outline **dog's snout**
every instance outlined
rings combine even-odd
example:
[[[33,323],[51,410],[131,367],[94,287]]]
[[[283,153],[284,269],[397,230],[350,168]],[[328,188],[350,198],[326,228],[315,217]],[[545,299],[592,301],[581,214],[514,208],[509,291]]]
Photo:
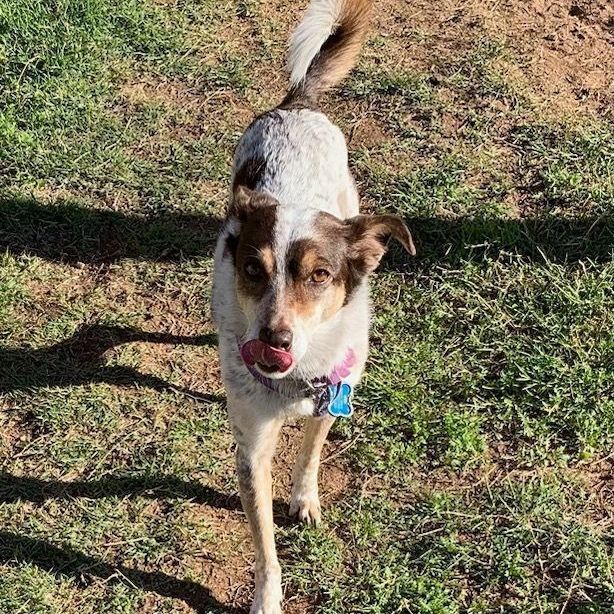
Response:
[[[264,327],[260,330],[259,339],[270,346],[287,351],[291,349],[293,336],[291,330],[283,329],[274,330],[269,327]]]

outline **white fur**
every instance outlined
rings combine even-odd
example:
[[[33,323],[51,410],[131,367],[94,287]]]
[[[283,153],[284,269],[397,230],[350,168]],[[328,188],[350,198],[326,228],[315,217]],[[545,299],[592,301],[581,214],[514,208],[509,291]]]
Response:
[[[288,60],[291,85],[296,86],[303,80],[312,61],[338,22],[344,0],[312,0],[308,7],[302,20],[291,38]]]
[[[324,211],[343,218],[358,214],[358,198],[348,166],[347,148],[343,134],[323,113],[305,109],[300,111],[274,110],[260,117],[249,127],[242,137],[235,152],[234,169],[238,169],[247,158],[259,157],[268,161],[257,188],[274,196],[285,208],[292,209],[284,215],[291,216],[303,215],[300,210],[308,208]],[[346,194],[352,210],[345,214],[340,208],[339,199],[341,194]]]

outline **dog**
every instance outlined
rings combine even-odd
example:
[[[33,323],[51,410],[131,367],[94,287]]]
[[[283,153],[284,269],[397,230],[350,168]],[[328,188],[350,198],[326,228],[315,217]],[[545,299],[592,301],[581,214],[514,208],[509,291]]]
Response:
[[[370,0],[312,0],[291,41],[289,55],[290,87],[281,104],[256,118],[245,131],[235,151],[229,207],[215,251],[213,314],[218,331],[221,371],[227,394],[228,413],[236,442],[236,464],[241,500],[251,531],[255,553],[255,592],[250,614],[276,614],[281,612],[282,595],[280,567],[275,550],[272,504],[271,464],[278,435],[287,418],[306,417],[304,439],[294,467],[289,511],[301,521],[317,524],[322,518],[317,486],[321,450],[335,417],[351,414],[351,391],[359,382],[367,359],[370,310],[367,276],[376,269],[392,236],[411,254],[416,254],[412,237],[403,219],[392,215],[360,215],[358,192],[349,169],[346,143],[342,133],[317,106],[321,95],[341,82],[354,65],[367,34],[371,4]]]

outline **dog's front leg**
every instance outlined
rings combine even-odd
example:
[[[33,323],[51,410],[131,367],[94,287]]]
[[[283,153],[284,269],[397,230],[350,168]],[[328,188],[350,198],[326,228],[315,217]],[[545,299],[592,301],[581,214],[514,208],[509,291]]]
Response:
[[[235,424],[235,436],[237,440],[236,462],[239,486],[242,504],[250,525],[255,551],[255,594],[250,614],[280,614],[282,597],[281,584],[281,572],[275,549],[272,498],[271,462],[279,432],[283,421],[278,419],[266,419],[255,424],[251,419],[249,424]],[[252,418],[255,410],[251,408]]]
[[[321,509],[318,492],[318,474],[321,451],[329,431],[334,421],[331,416],[327,415],[321,418],[307,418],[303,443],[295,464],[292,477],[293,484],[289,511],[291,516],[298,516],[299,520],[311,524],[319,524],[321,517]]]

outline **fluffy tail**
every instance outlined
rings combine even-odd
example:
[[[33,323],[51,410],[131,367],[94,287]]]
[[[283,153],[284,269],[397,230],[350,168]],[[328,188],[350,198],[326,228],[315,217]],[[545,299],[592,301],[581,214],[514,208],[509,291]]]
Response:
[[[362,45],[366,37],[372,0],[311,0],[304,17],[292,36],[288,59],[290,74],[291,88],[284,102],[288,103],[305,97],[309,103],[315,103],[322,93],[340,83],[356,63]]]

